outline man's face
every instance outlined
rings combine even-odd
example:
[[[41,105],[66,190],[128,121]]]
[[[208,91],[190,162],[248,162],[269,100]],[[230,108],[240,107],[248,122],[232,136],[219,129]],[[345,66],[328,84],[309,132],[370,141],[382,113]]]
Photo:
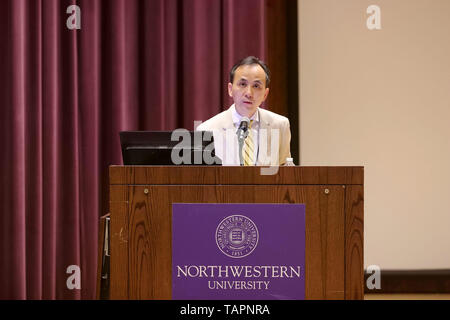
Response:
[[[229,83],[228,88],[229,96],[233,98],[237,112],[242,116],[252,117],[257,109],[265,100],[269,92],[269,88],[266,88],[266,75],[263,68],[257,64],[253,64],[251,65],[243,65],[237,68],[235,72],[233,84]]]

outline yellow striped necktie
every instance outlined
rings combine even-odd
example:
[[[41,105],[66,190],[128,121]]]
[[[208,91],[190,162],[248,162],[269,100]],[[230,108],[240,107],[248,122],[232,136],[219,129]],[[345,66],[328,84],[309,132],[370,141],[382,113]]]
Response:
[[[254,120],[251,120],[248,128],[249,132],[248,136],[245,140],[244,157],[244,165],[247,166],[253,166],[254,164],[254,147],[253,134],[251,129],[253,121]]]

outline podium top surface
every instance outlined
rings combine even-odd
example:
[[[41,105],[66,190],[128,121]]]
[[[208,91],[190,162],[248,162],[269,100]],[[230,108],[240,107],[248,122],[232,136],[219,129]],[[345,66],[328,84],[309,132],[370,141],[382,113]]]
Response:
[[[269,185],[314,185],[318,184],[329,185],[364,185],[364,167],[360,166],[311,167],[307,166],[277,167],[279,168],[255,167],[223,166],[118,166],[114,165],[109,167],[109,175],[110,185],[169,185],[173,184],[212,185],[256,185],[260,184]]]

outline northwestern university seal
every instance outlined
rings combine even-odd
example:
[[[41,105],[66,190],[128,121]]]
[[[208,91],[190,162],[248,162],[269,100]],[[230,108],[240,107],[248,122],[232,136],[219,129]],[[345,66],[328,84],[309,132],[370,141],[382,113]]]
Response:
[[[259,236],[257,227],[252,220],[245,216],[239,215],[234,215],[227,217],[221,221],[216,230],[216,242],[220,250],[226,255],[233,258],[241,258],[250,254],[257,246]]]

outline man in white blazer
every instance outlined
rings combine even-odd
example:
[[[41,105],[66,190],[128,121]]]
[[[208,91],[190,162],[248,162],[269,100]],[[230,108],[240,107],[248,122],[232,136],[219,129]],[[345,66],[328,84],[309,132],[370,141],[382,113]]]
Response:
[[[289,120],[285,117],[259,107],[265,101],[269,93],[270,71],[266,65],[256,57],[250,56],[240,61],[231,69],[228,87],[228,92],[234,103],[231,107],[199,125],[195,130],[202,131],[213,131],[214,137],[215,153],[222,161],[222,165],[240,165],[239,148],[238,139],[236,133],[243,117],[248,117],[251,121],[252,149],[250,165],[273,166],[282,165],[286,162],[286,158],[290,158],[290,144],[291,136]]]

